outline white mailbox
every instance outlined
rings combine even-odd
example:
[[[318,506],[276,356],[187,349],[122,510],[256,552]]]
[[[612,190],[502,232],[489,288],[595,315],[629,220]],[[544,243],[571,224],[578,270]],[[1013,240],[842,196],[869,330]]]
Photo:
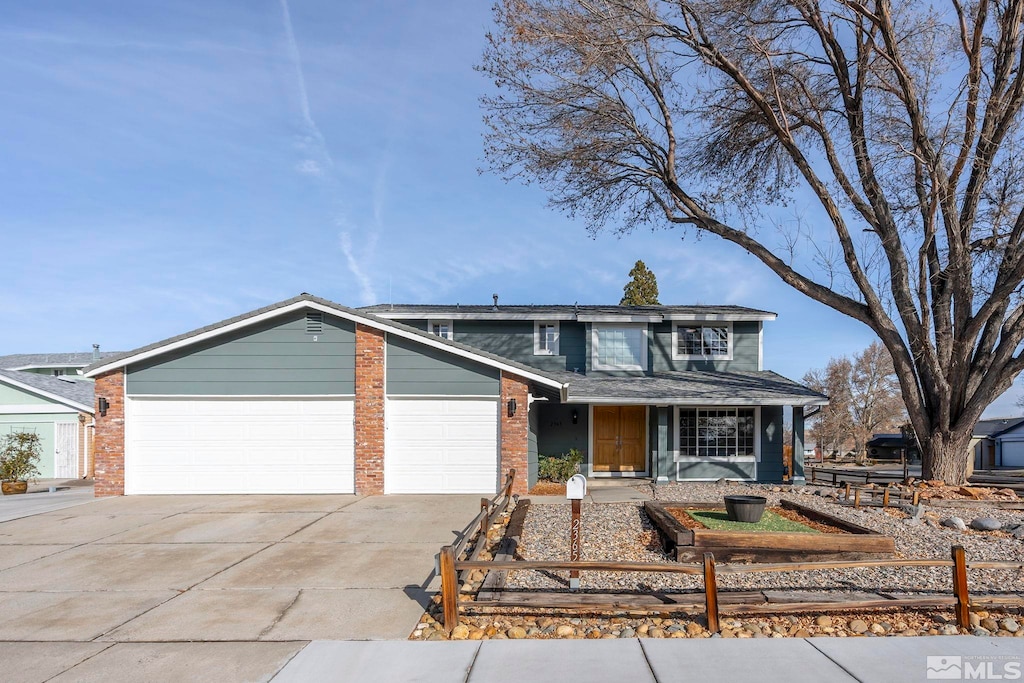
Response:
[[[581,500],[586,496],[587,490],[587,481],[584,475],[580,474],[575,474],[566,482],[566,497],[570,500]]]

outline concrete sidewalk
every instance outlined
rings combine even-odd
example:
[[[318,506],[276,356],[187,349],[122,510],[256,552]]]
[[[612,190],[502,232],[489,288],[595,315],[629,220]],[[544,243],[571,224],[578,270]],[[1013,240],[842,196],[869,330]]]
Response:
[[[8,521],[45,513],[93,502],[95,499],[92,485],[86,485],[51,493],[47,492],[33,492],[25,494],[0,496],[0,522]]]
[[[1024,658],[1024,639],[953,636],[946,637],[868,638],[646,640],[559,640],[459,642],[414,642],[404,641],[366,642],[314,641],[297,654],[272,680],[276,683],[319,681],[372,683],[413,680],[432,683],[522,683],[563,683],[567,681],[629,681],[633,683],[672,683],[686,681],[756,681],[760,683],[808,683],[858,681],[865,683],[909,683],[929,680],[928,670],[947,674],[941,678],[960,680],[979,670],[989,679],[1018,680]]]

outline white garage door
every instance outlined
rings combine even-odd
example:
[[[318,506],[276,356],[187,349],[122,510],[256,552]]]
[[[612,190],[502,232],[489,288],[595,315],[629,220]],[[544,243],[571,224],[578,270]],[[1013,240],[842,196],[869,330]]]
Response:
[[[497,486],[498,421],[496,400],[454,399],[389,399],[387,405],[387,437],[385,459],[385,493],[472,493],[493,494]]]
[[[224,493],[353,493],[354,485],[353,403],[351,399],[133,399],[128,400],[125,465],[126,494]]]
[[[1017,441],[1001,440],[1002,462],[1002,466],[1007,467],[1024,467],[1024,441]]]

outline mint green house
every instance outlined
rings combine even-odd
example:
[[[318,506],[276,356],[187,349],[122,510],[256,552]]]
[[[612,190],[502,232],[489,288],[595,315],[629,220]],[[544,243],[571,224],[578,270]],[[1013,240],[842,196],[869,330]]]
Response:
[[[43,453],[39,468],[41,478],[76,478],[89,476],[91,467],[90,453],[93,419],[93,382],[81,375],[81,370],[89,363],[111,354],[99,353],[98,348],[86,353],[19,354],[0,357],[0,436],[16,431],[29,431],[40,435]]]

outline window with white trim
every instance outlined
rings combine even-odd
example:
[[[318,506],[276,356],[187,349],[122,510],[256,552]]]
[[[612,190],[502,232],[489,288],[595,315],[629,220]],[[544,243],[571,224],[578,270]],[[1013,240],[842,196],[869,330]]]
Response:
[[[595,325],[592,330],[592,365],[595,370],[647,370],[647,325]]]
[[[757,428],[755,408],[734,408],[728,407],[706,408],[689,408],[680,407],[678,411],[678,454],[680,458],[703,457],[756,457]]]
[[[445,320],[433,319],[428,321],[428,331],[432,334],[449,340],[453,340],[453,325],[451,319]]]
[[[559,324],[557,321],[553,322],[545,322],[540,321],[535,322],[534,333],[534,355],[559,355]]]
[[[723,322],[709,325],[680,324],[673,326],[673,359],[710,360],[732,360],[733,338],[732,322]]]

